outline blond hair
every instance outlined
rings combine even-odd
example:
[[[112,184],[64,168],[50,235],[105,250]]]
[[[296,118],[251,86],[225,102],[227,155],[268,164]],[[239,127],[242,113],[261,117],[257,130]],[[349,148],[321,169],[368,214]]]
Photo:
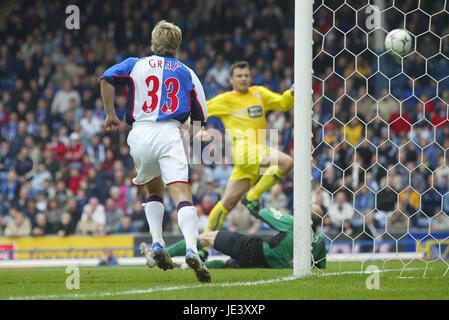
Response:
[[[157,23],[152,32],[151,49],[154,54],[165,55],[170,55],[175,56],[181,44],[182,39],[182,35],[181,31],[179,27],[171,23],[164,20]]]

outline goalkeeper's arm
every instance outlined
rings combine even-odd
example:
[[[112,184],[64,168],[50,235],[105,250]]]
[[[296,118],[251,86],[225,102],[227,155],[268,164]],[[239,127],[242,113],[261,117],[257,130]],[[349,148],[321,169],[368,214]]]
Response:
[[[281,232],[285,232],[292,228],[293,224],[293,216],[287,214],[283,214],[275,209],[260,209],[255,217],[261,220],[269,225],[273,228]]]

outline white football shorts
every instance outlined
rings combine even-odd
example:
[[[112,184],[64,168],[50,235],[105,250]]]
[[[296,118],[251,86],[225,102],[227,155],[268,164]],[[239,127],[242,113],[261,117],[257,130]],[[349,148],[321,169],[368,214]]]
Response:
[[[189,178],[189,170],[186,152],[186,145],[180,128],[176,121],[162,121],[160,122],[135,122],[132,129],[128,135],[127,140],[137,173],[136,177],[132,179],[133,184],[140,186],[148,183],[160,176],[166,185],[177,182],[190,183]]]

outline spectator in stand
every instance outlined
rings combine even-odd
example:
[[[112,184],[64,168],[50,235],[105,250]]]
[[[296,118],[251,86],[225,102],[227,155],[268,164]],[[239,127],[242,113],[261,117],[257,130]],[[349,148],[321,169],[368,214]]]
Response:
[[[127,215],[125,215],[121,217],[120,222],[115,231],[115,233],[119,234],[122,233],[134,233],[139,231],[131,222],[131,217]]]
[[[47,222],[47,218],[45,214],[46,213],[38,213],[36,216],[35,222],[36,223],[32,225],[32,230],[31,235],[34,236],[42,236],[54,233],[51,227]]]
[[[41,98],[40,98],[37,103],[37,109],[35,114],[37,123],[41,125],[44,124],[49,123],[50,121],[50,114],[48,108],[48,102],[45,100]]]
[[[210,200],[214,206],[220,199],[220,196],[218,192],[216,191],[215,184],[211,182],[206,184],[206,191],[204,192],[202,196],[203,198],[206,196],[210,197]]]
[[[388,120],[389,125],[390,123],[390,128],[391,132],[398,136],[402,136],[408,134],[411,129],[411,124],[410,126],[411,121],[410,116],[406,113],[405,113],[401,115],[397,113],[393,113]]]
[[[54,158],[52,150],[44,150],[43,155],[43,161],[48,171],[51,173],[52,177],[55,177],[57,172],[60,170],[61,166],[61,164]]]
[[[423,213],[428,217],[432,217],[441,210],[442,206],[442,196],[433,188],[431,188],[423,193],[422,195],[421,193],[421,207],[422,213]],[[429,175],[427,179],[427,185],[429,188],[432,187],[433,176]],[[435,186],[436,184],[436,178],[435,180]]]
[[[19,181],[16,173],[14,170],[10,170],[7,175],[6,181],[3,181],[1,188],[1,191],[4,198],[8,205],[15,199],[18,194],[20,187]]]
[[[384,98],[379,101],[378,104],[378,112],[380,117],[386,121],[388,121],[390,118],[392,114],[399,113],[399,102],[390,95],[387,88],[383,88],[381,94]]]
[[[204,213],[203,208],[199,205],[194,206],[196,207],[198,218],[198,229],[199,233],[202,233],[204,231],[208,224],[208,216]]]
[[[26,208],[24,211],[25,216],[30,219],[30,222],[34,225],[36,224],[36,220],[37,214],[41,213],[41,212],[37,207],[37,203],[36,199],[32,198],[28,198],[26,202]]]
[[[108,249],[105,249],[100,259],[99,266],[115,266],[119,265],[117,258],[115,257],[114,256],[111,249],[107,248]]]
[[[64,160],[67,149],[66,150],[66,145],[60,140],[59,135],[56,133],[51,135],[51,142],[45,145],[44,152],[45,152],[47,148],[52,150],[53,152],[54,157],[56,161],[61,162]]]
[[[80,139],[80,135],[75,132],[70,135],[70,140],[71,142],[65,154],[65,160],[69,161],[70,166],[80,168],[81,170],[82,166],[83,158],[85,154],[85,149],[84,145],[81,144]]]
[[[408,170],[411,174],[410,186],[420,194],[421,194],[427,189],[425,173],[428,173],[424,166],[420,166],[416,168],[417,167],[415,163],[410,161],[406,165],[406,166]],[[409,177],[403,177],[406,179]]]
[[[122,190],[120,187],[116,186],[112,186],[110,189],[109,193],[110,197],[114,202],[116,207],[120,208],[123,212],[126,212],[127,208],[126,199],[126,190]]]
[[[72,198],[74,193],[67,186],[65,182],[66,179],[55,182],[57,183],[56,184],[56,188],[54,196],[58,201],[58,203],[60,207],[64,207],[69,199]]]
[[[115,201],[111,198],[107,198],[105,203],[106,223],[106,231],[107,233],[111,233],[115,230],[117,229],[121,219],[124,215],[125,214],[123,210],[119,207],[117,207]]]
[[[54,114],[58,114],[62,116],[68,110],[70,106],[70,99],[74,99],[77,107],[81,101],[81,97],[79,92],[73,89],[72,83],[70,80],[66,80],[63,85],[63,88],[57,92],[55,96],[51,105],[51,112]]]
[[[17,174],[18,178],[19,181],[23,182],[28,179],[32,177],[31,176],[30,174],[33,168],[33,163],[30,157],[29,156],[29,149],[26,147],[22,147],[16,159],[13,161],[12,166]]]
[[[71,217],[72,223],[75,226],[81,218],[81,216],[82,212],[79,205],[78,204],[77,199],[72,197],[72,198],[69,199],[66,205],[63,209],[63,211],[69,213]]]
[[[85,211],[85,219],[81,219],[78,223],[76,229],[76,234],[83,235],[94,235],[98,234],[102,225],[99,223],[93,218],[94,208],[90,206],[89,207],[85,206],[87,207]]]
[[[351,203],[347,202],[346,195],[344,191],[338,191],[335,198],[336,202],[332,204],[329,209],[328,214],[331,220],[333,226],[340,229],[343,224],[346,229],[345,223],[351,220],[353,216],[354,212]]]
[[[409,218],[405,212],[404,213],[405,208],[401,207],[401,202],[399,206],[394,206],[396,207],[392,214],[387,218],[386,227],[387,232],[401,232],[407,231],[407,229],[409,225]]]
[[[99,202],[98,198],[94,197],[93,197],[89,199],[88,204],[84,206],[83,212],[81,218],[81,220],[86,221],[88,217],[88,213],[92,213],[91,215],[94,220],[100,225],[106,226],[106,218],[105,207]]]
[[[78,168],[74,167],[70,169],[70,175],[68,185],[69,189],[73,195],[77,193],[80,186],[81,180],[83,179],[83,175],[80,172]]]
[[[105,160],[105,149],[103,144],[101,143],[99,135],[94,135],[93,137],[92,135],[90,142],[87,146],[86,148],[86,152],[89,156],[92,162],[95,164],[99,163],[100,164],[104,162]]]
[[[209,215],[214,206],[214,203],[213,203],[210,195],[206,194],[205,194],[199,204],[203,211],[206,215]]]
[[[32,189],[35,191],[43,191],[44,180],[48,180],[47,181],[53,180],[51,173],[48,171],[44,162],[40,162],[38,165],[38,169],[31,180]]]
[[[25,142],[25,138],[27,135],[27,131],[26,123],[24,120],[20,120],[17,126],[17,130],[11,142],[11,156],[16,157],[24,146]]]
[[[114,187],[120,191],[116,192],[118,197],[117,204],[125,213],[129,206],[130,206],[134,203],[135,197],[132,191],[132,182],[129,176],[127,176],[127,172],[123,164],[120,160],[115,160],[113,167],[113,185],[111,189]]]
[[[95,117],[92,109],[87,109],[85,112],[85,117],[81,119],[81,120],[80,124],[83,131],[86,135],[88,139],[90,139],[101,132],[103,121],[96,117]]]
[[[339,187],[338,181],[339,177],[339,171],[336,171],[335,167],[331,164],[329,167],[325,169],[323,176],[322,183],[323,188],[324,188],[331,193],[334,193]]]
[[[44,189],[43,191],[39,191],[37,194],[37,201],[36,206],[38,210],[44,212],[47,210],[48,204],[48,195],[46,191]]]
[[[112,173],[113,165],[116,160],[114,152],[112,149],[106,149],[105,156],[105,160],[102,164],[102,171],[103,169],[106,173],[110,174]]]
[[[206,76],[206,82],[208,82],[209,78],[213,77],[214,79],[220,86],[225,88],[229,86],[228,84],[228,80],[230,75],[228,66],[226,65],[225,64],[223,55],[218,55],[215,60],[214,65],[208,72]]]
[[[395,191],[391,187],[387,186],[387,187],[380,191],[377,195],[377,207],[378,211],[375,217],[381,227],[384,227],[386,223],[386,219],[392,214],[395,208],[395,205],[397,201],[397,195]]]
[[[26,209],[28,200],[32,194],[31,189],[31,187],[29,183],[25,182],[25,183],[21,185],[18,195],[11,204],[14,206],[20,211],[24,213]]]
[[[7,237],[25,237],[31,235],[31,228],[32,228],[30,220],[24,216],[25,215],[14,207],[10,207],[9,215],[14,219],[8,223],[4,231],[4,235]]]
[[[57,198],[54,197],[49,199],[48,203],[48,207],[46,211],[47,219],[48,224],[51,226],[52,230],[54,230],[59,222],[61,218],[62,210],[57,199]]]
[[[375,208],[375,194],[371,191],[365,185],[355,196],[355,209],[364,214],[368,213],[369,212],[374,208]]]
[[[431,230],[440,231],[445,231],[449,230],[449,217],[447,213],[445,214],[444,212],[440,212],[433,217],[433,218],[430,226]]]
[[[316,205],[320,207],[325,216],[326,215],[331,204],[331,197],[328,192],[325,191],[321,188],[319,183],[314,183],[314,188],[312,191],[312,195],[311,202],[316,204]]]
[[[55,233],[59,236],[66,236],[71,235],[75,233],[75,225],[72,219],[72,215],[68,212],[66,211],[62,213],[60,222],[58,224],[55,229]]]
[[[144,203],[139,199],[137,199],[133,204],[132,208],[129,212],[129,216],[131,217],[132,223],[134,227],[135,228],[141,232],[148,232],[149,230],[149,226],[148,226],[146,218],[144,209],[142,205]]]

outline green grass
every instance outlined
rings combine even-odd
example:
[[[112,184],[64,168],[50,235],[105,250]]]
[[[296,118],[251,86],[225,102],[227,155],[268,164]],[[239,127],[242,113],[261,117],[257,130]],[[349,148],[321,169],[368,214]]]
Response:
[[[238,300],[242,299],[261,300],[338,299],[449,299],[449,279],[448,264],[440,261],[430,263],[414,262],[408,265],[406,270],[401,274],[404,265],[399,262],[361,264],[357,263],[330,263],[325,271],[299,279],[292,279],[292,270],[256,269],[211,269],[212,281],[209,285],[198,283],[191,270],[172,270],[164,272],[156,268],[152,269],[143,266],[139,267],[80,267],[80,290],[67,290],[65,268],[24,269],[14,270],[0,270],[0,299],[129,299],[174,300],[178,299],[199,300]],[[365,283],[370,274],[354,274],[353,271],[365,270],[367,266],[374,264],[385,271],[379,274],[380,289],[367,290]],[[426,277],[422,277],[427,264]]]

